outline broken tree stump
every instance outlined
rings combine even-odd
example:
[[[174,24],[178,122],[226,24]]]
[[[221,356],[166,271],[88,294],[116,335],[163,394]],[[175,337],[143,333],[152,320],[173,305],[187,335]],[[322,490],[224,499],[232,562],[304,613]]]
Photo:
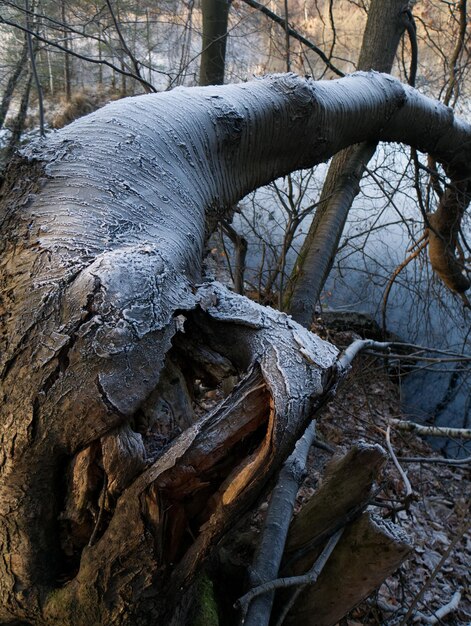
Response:
[[[288,539],[283,576],[295,576],[307,572],[321,552],[328,538],[340,527],[348,524],[343,535],[315,584],[304,589],[288,613],[286,623],[292,625],[301,623],[307,626],[328,626],[336,623],[394,572],[410,551],[411,545],[405,533],[396,525],[368,512],[361,514],[370,499],[374,482],[386,459],[386,452],[378,445],[361,444],[354,447],[341,459],[332,461],[321,487],[292,522]],[[290,602],[283,593],[282,603]]]

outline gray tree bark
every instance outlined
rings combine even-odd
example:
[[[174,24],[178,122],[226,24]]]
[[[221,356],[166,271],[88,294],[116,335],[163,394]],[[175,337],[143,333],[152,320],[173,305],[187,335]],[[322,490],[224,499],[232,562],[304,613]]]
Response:
[[[0,378],[1,382],[0,531],[0,621],[22,620],[34,624],[106,624],[171,623],[169,613],[184,602],[186,589],[211,547],[258,496],[272,473],[285,459],[331,385],[338,351],[281,313],[257,305],[214,284],[199,286],[204,241],[216,222],[247,192],[296,168],[311,166],[358,141],[406,141],[446,164],[451,175],[469,177],[471,127],[453,116],[452,111],[385,75],[359,73],[340,80],[317,83],[288,74],[234,86],[177,90],[114,102],[24,150],[8,169],[0,200]],[[191,392],[196,380],[213,381],[236,370],[242,382],[208,414],[192,414]],[[175,394],[187,400],[173,414],[164,408]]]
[[[61,0],[60,6],[61,12],[61,20],[64,25],[63,38],[65,52],[64,57],[64,90],[66,102],[70,102],[72,93],[71,80],[71,69],[72,57],[68,54],[69,46],[69,38],[70,34],[67,28],[65,0]],[[100,70],[102,69],[100,64]]]

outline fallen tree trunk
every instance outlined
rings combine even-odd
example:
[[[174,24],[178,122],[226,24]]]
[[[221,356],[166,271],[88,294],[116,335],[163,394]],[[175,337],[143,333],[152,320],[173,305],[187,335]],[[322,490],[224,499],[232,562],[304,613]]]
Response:
[[[184,597],[183,592],[212,545],[257,498],[272,473],[288,455],[316,408],[324,401],[336,380],[336,349],[307,332],[287,316],[259,306],[216,285],[199,286],[204,242],[218,220],[229,215],[236,201],[252,189],[288,171],[324,160],[340,149],[359,140],[403,140],[432,153],[453,171],[468,171],[471,128],[453,117],[450,110],[380,74],[361,74],[323,84],[284,74],[237,86],[177,91],[128,99],[107,106],[28,148],[12,162],[1,191],[1,269],[0,378],[1,382],[0,533],[0,620],[42,624],[135,623],[167,618]],[[200,382],[214,386],[223,374],[240,376],[243,382],[209,414],[198,414],[193,391]],[[188,334],[191,351],[181,341],[182,329]],[[166,400],[179,396],[180,406],[171,407]]]

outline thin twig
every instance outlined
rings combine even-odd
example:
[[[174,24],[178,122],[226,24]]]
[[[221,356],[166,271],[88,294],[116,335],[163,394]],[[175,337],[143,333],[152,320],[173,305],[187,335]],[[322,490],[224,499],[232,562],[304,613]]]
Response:
[[[115,27],[115,29],[124,51],[128,56],[134,68],[134,70],[137,80],[139,80],[144,87],[147,93],[156,92],[155,88],[149,83],[142,78],[139,67],[139,63],[127,44],[122,32],[119,22],[116,16],[112,6],[110,0],[105,0]]]
[[[461,356],[447,358],[441,357],[428,357],[412,354],[404,354],[389,352],[385,354],[378,353],[373,350],[365,350],[365,353],[374,356],[379,356],[382,358],[393,359],[417,362],[440,363],[471,363],[471,357]]]
[[[316,568],[316,575],[314,579],[309,581],[307,584],[303,584],[296,589],[289,600],[284,606],[279,618],[276,623],[276,626],[282,626],[286,617],[300,595],[307,585],[315,583],[332,552],[343,534],[345,526],[337,531],[330,539],[323,551],[316,561],[311,569],[306,576],[308,576]]]
[[[344,373],[349,370],[353,361],[358,354],[362,351],[369,349],[384,351],[388,350],[391,345],[391,342],[379,342],[368,339],[363,340],[357,340],[351,343],[342,353],[339,357],[336,364],[340,373]]]
[[[133,73],[125,70],[103,59],[96,59],[82,55],[56,42],[47,39],[36,32],[7,19],[0,15],[0,24],[5,24],[22,31],[26,33],[29,33],[38,40],[52,47],[56,48],[77,58],[93,64],[104,65],[112,69],[122,75],[130,77],[141,83],[146,89],[149,88],[151,92],[156,92],[156,89],[144,79],[137,76]]]
[[[253,599],[261,595],[274,590],[294,586],[303,586],[315,583],[327,561],[337,544],[344,531],[343,527],[331,537],[320,555],[310,570],[306,574],[298,576],[280,578],[270,581],[252,589],[239,599],[235,604],[242,608],[246,607]]]
[[[435,567],[429,578],[422,587],[419,593],[415,597],[409,608],[409,609],[399,626],[407,626],[408,622],[414,611],[416,606],[422,599],[428,589],[459,541],[460,541],[466,531],[470,525],[469,519],[464,518],[459,528],[457,533],[440,560]],[[467,514],[464,512],[463,517]]]
[[[460,0],[459,5],[459,31],[455,49],[454,50],[449,61],[449,68],[450,72],[447,89],[444,99],[444,103],[448,105],[449,104],[457,86],[457,73],[458,62],[466,45],[467,15],[467,0]]]
[[[417,612],[416,616],[420,617],[421,621],[425,622],[427,624],[434,625],[440,623],[443,618],[457,609],[460,601],[461,601],[461,590],[457,590],[453,595],[450,601],[439,609],[434,611],[433,615],[429,616],[426,615],[421,612]]]
[[[290,555],[290,557],[283,565],[284,571],[313,550],[316,546],[321,545],[336,532],[360,517],[369,505],[370,500],[355,506],[341,517],[336,519],[335,523],[312,538],[300,548]],[[374,498],[383,488],[379,488],[373,496]]]
[[[419,245],[427,238],[427,234],[425,233],[423,233],[419,238],[419,239],[413,242],[407,250],[408,253],[412,252],[415,248]]]
[[[402,263],[397,266],[392,275],[388,283],[383,296],[382,307],[382,327],[383,333],[386,333],[386,320],[387,306],[390,293],[393,285],[396,279],[403,269],[405,269],[410,262],[418,256],[421,252],[428,244],[428,240],[426,237],[425,241],[420,244],[415,251],[410,254]]]
[[[287,24],[285,20],[262,4],[254,0],[242,0],[248,5],[258,10],[285,29],[289,36],[298,41],[317,54],[332,71],[337,75],[341,77],[346,75],[333,65],[323,51],[310,41]]]
[[[402,468],[395,454],[391,444],[390,437],[390,431],[392,427],[388,426],[386,432],[386,442],[388,450],[395,465],[404,483],[406,490],[405,501],[405,505],[407,509],[413,495],[413,490],[410,482],[407,476],[407,474]]]
[[[458,467],[464,466],[471,463],[471,456],[469,456],[459,459],[449,459],[441,457],[399,457],[398,460],[402,463],[416,463],[437,464],[448,465]]]
[[[429,352],[438,354],[442,354],[450,356],[455,356],[462,357],[465,355],[447,350],[438,349],[411,343],[403,342],[396,342],[392,341],[394,342],[390,342],[391,347],[401,347],[415,349],[420,350],[425,352]]]

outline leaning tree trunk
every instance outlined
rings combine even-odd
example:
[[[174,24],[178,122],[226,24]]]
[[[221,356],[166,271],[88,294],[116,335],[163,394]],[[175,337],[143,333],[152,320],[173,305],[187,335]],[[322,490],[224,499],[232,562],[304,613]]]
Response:
[[[469,175],[471,127],[454,118],[451,111],[385,75],[360,73],[341,80],[317,83],[288,74],[235,86],[178,90],[114,102],[27,149],[11,164],[1,191],[1,274],[0,377],[1,381],[0,532],[0,621],[23,620],[33,624],[116,624],[165,623],[174,607],[185,602],[185,590],[208,551],[242,512],[251,506],[272,473],[282,463],[335,379],[336,350],[284,315],[259,306],[217,284],[199,285],[204,241],[216,221],[250,190],[294,169],[319,163],[344,147],[362,140],[407,141],[448,164],[450,174]],[[194,414],[191,399],[194,382],[212,385],[237,373],[242,382],[209,413]]]
[[[28,46],[25,39],[22,49],[20,57],[13,70],[3,91],[2,98],[0,105],[0,129],[3,128],[12,100],[14,92],[24,70],[28,54]]]
[[[11,124],[11,134],[2,156],[4,167],[6,167],[14,154],[20,142],[25,126],[30,99],[32,80],[32,74],[28,73],[26,80],[17,115],[16,115]]]
[[[376,143],[365,142],[346,149],[334,156],[325,179],[317,210],[292,273],[285,300],[284,308],[292,314],[295,319],[306,326],[311,325],[319,297],[332,267],[340,240],[351,206],[360,189],[360,181],[364,174],[368,163],[376,151]],[[358,69],[366,71],[370,70],[391,73],[398,45],[405,29],[404,13],[408,6],[403,0],[373,0],[370,6],[358,62]]]

